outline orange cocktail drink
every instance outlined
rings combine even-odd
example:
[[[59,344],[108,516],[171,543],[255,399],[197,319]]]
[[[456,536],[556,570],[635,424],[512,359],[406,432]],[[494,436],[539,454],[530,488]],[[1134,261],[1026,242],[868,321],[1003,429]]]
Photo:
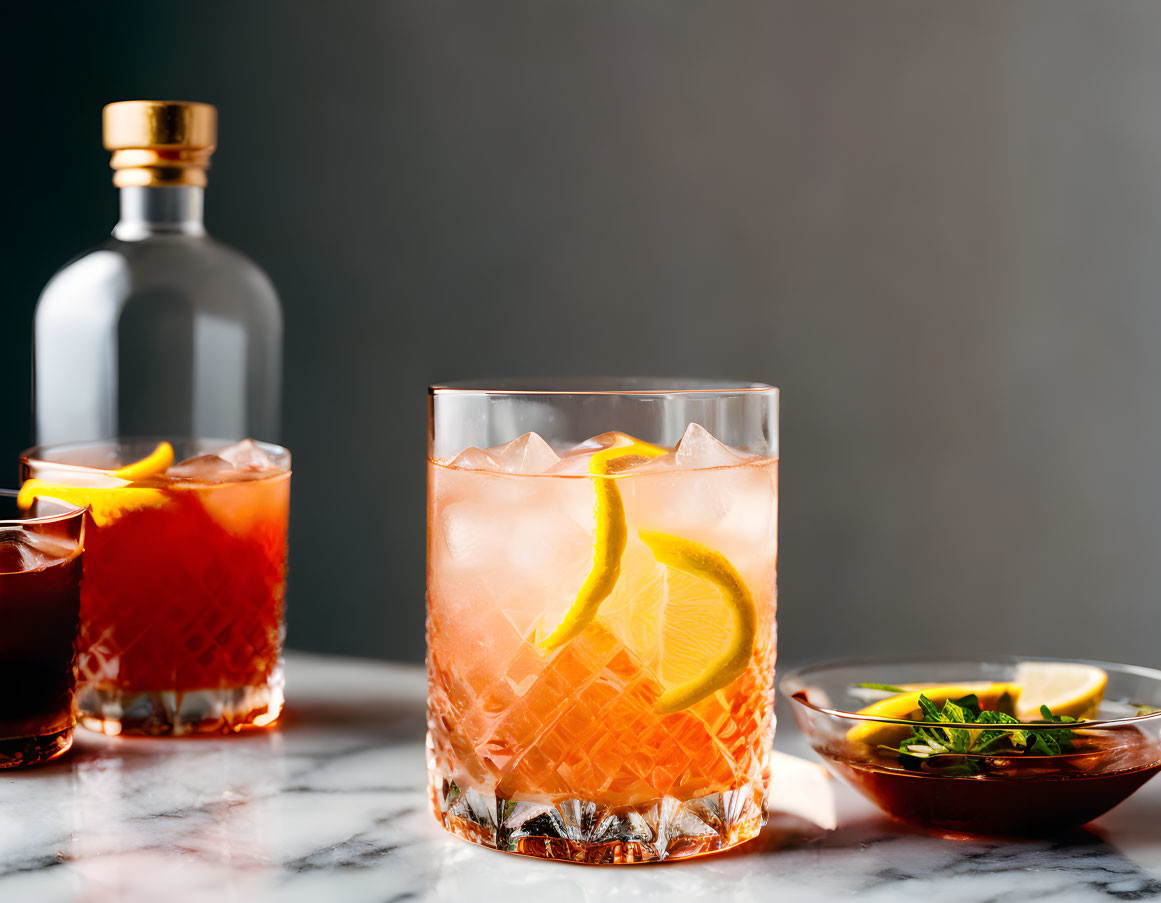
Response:
[[[234,731],[274,723],[283,704],[281,653],[283,638],[290,472],[288,452],[277,447],[248,441],[231,446],[217,442],[179,442],[179,451],[190,457],[176,465],[169,443],[103,443],[35,449],[25,455],[23,498],[52,497],[89,507],[82,583],[77,696],[78,719],[84,726],[107,733],[181,734]]]
[[[772,693],[775,653],[777,478],[776,444],[756,451],[725,445],[694,420],[669,444],[614,430],[581,442],[551,444],[535,431],[491,448],[470,447],[429,461],[428,615],[429,761],[433,805],[445,828],[468,839],[514,852],[591,862],[635,862],[687,856],[728,848],[755,835],[763,821],[767,758],[773,731]]]

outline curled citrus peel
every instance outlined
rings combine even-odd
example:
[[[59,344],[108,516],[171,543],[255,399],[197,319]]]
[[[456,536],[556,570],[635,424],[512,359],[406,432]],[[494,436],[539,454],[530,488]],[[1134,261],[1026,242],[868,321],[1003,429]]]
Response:
[[[670,714],[686,709],[734,681],[744,671],[753,653],[757,628],[757,606],[743,579],[728,559],[718,551],[683,537],[652,531],[638,531],[638,535],[660,564],[708,582],[718,590],[731,616],[731,632],[726,648],[713,657],[698,674],[661,693],[654,707],[659,714]],[[621,573],[621,563],[629,538],[623,498],[614,475],[632,466],[666,454],[666,449],[625,436],[623,443],[597,451],[590,459],[589,468],[596,495],[593,564],[576,598],[557,627],[537,642],[541,650],[550,651],[561,647],[583,632],[595,619],[602,602],[613,592]]]
[[[17,504],[23,510],[29,510],[37,498],[51,498],[81,507],[87,507],[96,526],[104,526],[129,511],[160,505],[165,501],[165,494],[159,489],[130,486],[131,483],[164,473],[173,464],[174,452],[169,442],[162,442],[147,457],[115,470],[99,474],[119,482],[115,485],[89,486],[68,485],[30,478],[24,482],[17,497]]]
[[[173,465],[175,456],[173,448],[169,442],[163,441],[146,457],[116,470],[111,472],[114,477],[130,481],[136,481],[164,473]]]
[[[727,646],[705,665],[701,673],[665,691],[655,703],[655,711],[661,714],[670,714],[687,708],[728,685],[743,673],[753,653],[757,629],[757,610],[753,597],[741,576],[728,559],[718,551],[683,537],[652,531],[639,531],[638,535],[660,564],[707,581],[717,588],[731,615],[731,633]]]
[[[595,618],[601,604],[612,592],[620,575],[621,561],[627,544],[628,534],[623,497],[612,475],[631,465],[666,454],[666,449],[625,436],[627,443],[603,449],[594,453],[589,460],[589,472],[592,478],[596,496],[593,564],[574,601],[558,626],[537,642],[540,648],[547,651],[559,648],[581,633]]]

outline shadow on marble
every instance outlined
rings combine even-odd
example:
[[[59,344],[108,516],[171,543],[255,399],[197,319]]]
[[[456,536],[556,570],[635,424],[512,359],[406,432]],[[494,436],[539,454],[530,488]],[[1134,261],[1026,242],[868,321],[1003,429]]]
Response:
[[[408,742],[425,729],[423,707],[413,701],[389,700],[369,701],[364,700],[348,703],[331,700],[293,700],[288,704],[279,721],[281,729],[285,732],[301,730],[330,730],[349,735],[356,734],[371,738],[379,737],[386,740],[405,738]]]
[[[1131,804],[1119,806],[1094,823],[1095,829],[1104,836],[1119,838],[1126,834],[1131,834],[1135,842],[1147,844],[1161,844],[1161,796],[1155,793],[1151,794],[1138,793],[1132,800]]]
[[[899,894],[900,882],[906,882],[910,894],[935,896],[969,875],[975,892],[993,884],[1015,888],[1026,885],[1036,898],[1074,898],[1084,896],[1137,900],[1161,899],[1161,881],[1117,845],[1107,841],[1098,827],[1074,829],[1051,838],[977,838],[962,840],[940,838],[878,816],[846,822],[819,842],[819,863],[838,865],[853,858],[862,859],[859,870],[864,875],[864,890],[872,899],[880,889],[886,897]],[[1027,880],[1031,874],[1039,876],[1037,882]]]
[[[757,837],[732,849],[713,855],[718,859],[726,859],[760,855],[803,846],[822,840],[830,831],[804,818],[794,815],[782,813],[773,813]],[[663,867],[671,867],[681,863],[659,863]]]

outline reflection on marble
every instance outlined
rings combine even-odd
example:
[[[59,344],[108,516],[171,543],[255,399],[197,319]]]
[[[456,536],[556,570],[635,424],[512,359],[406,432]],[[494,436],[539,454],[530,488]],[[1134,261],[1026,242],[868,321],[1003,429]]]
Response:
[[[75,755],[37,771],[0,773],[0,900],[4,903],[112,903],[212,901],[487,901],[575,903],[610,901],[861,899],[868,901],[933,900],[943,903],[1014,898],[1073,901],[1161,899],[1161,783],[1152,784],[1089,830],[1062,841],[952,843],[908,832],[886,820],[843,786],[835,785],[839,827],[829,832],[794,814],[777,817],[758,840],[737,851],[684,863],[599,869],[536,861],[477,848],[444,835],[426,809],[422,749],[424,679],[419,669],[349,660],[292,655],[288,668],[290,706],[279,732],[224,739],[128,740],[80,733]],[[784,727],[778,745],[801,755],[792,727]]]

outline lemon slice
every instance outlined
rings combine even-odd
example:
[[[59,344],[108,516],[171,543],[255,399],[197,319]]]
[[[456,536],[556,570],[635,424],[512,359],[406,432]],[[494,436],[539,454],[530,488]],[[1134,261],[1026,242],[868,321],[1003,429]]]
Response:
[[[1095,666],[1068,662],[1029,662],[1021,662],[1017,667],[1015,679],[1023,688],[1017,713],[1021,720],[1038,720],[1042,718],[1040,707],[1046,704],[1054,715],[1063,715],[1081,719],[1089,719],[1095,715],[1103,698],[1107,682],[1107,673]]]
[[[147,457],[119,469],[93,475],[104,485],[88,486],[69,485],[34,479],[26,480],[21,487],[16,503],[24,510],[28,510],[37,498],[44,497],[56,499],[80,507],[87,507],[96,526],[105,526],[129,511],[160,505],[165,501],[164,493],[158,489],[129,486],[130,483],[163,473],[173,463],[174,453],[169,442],[163,442]],[[117,481],[109,486],[108,480]]]
[[[925,695],[937,706],[942,706],[946,701],[973,694],[978,697],[981,709],[991,709],[1014,715],[1017,702],[1021,695],[1021,686],[1016,683],[976,682],[951,685],[937,685],[890,697],[861,709],[858,714],[903,720],[923,720],[916,717],[922,713],[919,703],[920,694]],[[873,746],[892,745],[909,735],[910,729],[904,726],[873,722],[861,722],[847,732],[847,739],[852,742],[866,743]]]
[[[621,444],[602,449],[591,456],[589,464],[596,496],[593,564],[574,601],[556,628],[537,642],[541,649],[550,650],[560,647],[581,633],[594,619],[602,602],[611,594],[620,575],[621,563],[627,542],[627,528],[623,498],[612,475],[633,464],[665,454],[665,449],[625,436]]]
[[[688,539],[659,532],[639,531],[638,535],[660,564],[708,582],[718,589],[731,617],[731,633],[724,649],[704,665],[700,673],[666,690],[656,702],[655,710],[662,714],[674,713],[689,707],[732,682],[744,671],[753,653],[757,626],[757,610],[752,596],[744,581],[727,558],[718,551]]]

